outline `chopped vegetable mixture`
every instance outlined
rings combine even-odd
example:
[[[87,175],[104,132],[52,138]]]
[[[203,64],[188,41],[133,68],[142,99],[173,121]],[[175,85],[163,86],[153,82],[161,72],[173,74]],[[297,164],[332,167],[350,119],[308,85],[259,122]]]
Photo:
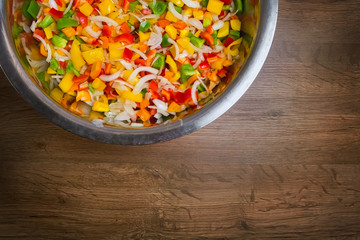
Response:
[[[104,122],[113,125],[119,125],[127,127],[145,127],[163,123],[182,116],[189,110],[202,107],[205,99],[212,95],[218,85],[230,76],[234,62],[243,63],[248,55],[256,30],[259,12],[259,0],[97,0],[24,0],[14,13],[13,37],[21,55],[25,57],[43,87],[55,101],[76,114],[88,117],[99,126]]]

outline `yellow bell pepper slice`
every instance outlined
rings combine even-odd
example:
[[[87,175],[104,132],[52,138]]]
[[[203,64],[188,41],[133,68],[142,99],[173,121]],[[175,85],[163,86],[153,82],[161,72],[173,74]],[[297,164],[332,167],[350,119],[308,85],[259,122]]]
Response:
[[[99,98],[99,101],[95,101],[92,107],[93,112],[94,111],[101,112],[106,112],[110,110],[110,107],[109,106],[107,97],[105,95],[101,95]]]
[[[177,102],[172,102],[169,106],[167,110],[169,111],[167,112],[180,112],[182,111],[181,106],[176,103]]]
[[[177,18],[169,11],[168,10],[165,16],[165,19],[170,21],[171,22],[177,22],[178,20],[178,18]]]
[[[136,102],[142,102],[143,98],[141,93],[137,94],[134,93],[129,91],[126,91],[122,92],[122,93],[121,97],[128,100]]]
[[[90,16],[94,9],[88,2],[86,2],[79,7],[80,12],[84,14],[86,16]]]
[[[175,62],[171,56],[169,55],[167,55],[166,59],[166,63],[170,66],[170,70],[174,73],[177,73],[177,66]]]
[[[149,40],[151,34],[150,32],[146,33],[144,33],[141,31],[139,31],[139,37],[140,43],[143,43]]]
[[[114,12],[115,8],[115,5],[112,0],[102,0],[102,1],[98,6],[101,13],[101,14],[105,16],[113,12]]]
[[[123,55],[124,49],[118,49],[122,47],[122,44],[117,42],[118,43],[109,43],[109,56],[110,60],[113,60],[122,59]]]
[[[241,29],[241,23],[239,19],[233,19],[235,20],[230,20],[230,24],[232,29],[236,31],[240,31]]]
[[[70,52],[71,57],[74,67],[79,71],[85,64],[85,62],[82,56],[80,49],[80,43],[79,41],[75,39],[72,44],[72,46]]]
[[[98,61],[105,61],[105,58],[103,48],[96,48],[94,49],[83,52],[82,51],[82,55],[85,60],[88,64],[92,64]]]
[[[165,27],[165,31],[169,34],[169,37],[175,40],[176,38],[177,33],[177,29],[173,26],[171,25],[169,25]]]
[[[218,0],[209,0],[207,7],[207,9],[208,11],[213,13],[217,15],[221,15],[220,14],[222,10],[222,8],[224,4],[222,1]]]
[[[190,38],[186,37],[184,38],[180,38],[176,41],[181,47],[185,49],[188,48],[190,42]]]
[[[92,83],[92,87],[97,90],[101,92],[102,91],[106,88],[106,84],[98,78],[96,78]]]
[[[56,102],[60,103],[62,99],[64,94],[63,91],[62,91],[58,88],[54,88],[50,93],[50,97],[53,98]]]
[[[52,39],[53,35],[52,33],[52,29],[51,26],[49,26],[45,28],[44,31],[47,39]]]
[[[61,81],[58,86],[59,86],[60,89],[64,92],[68,92],[72,86],[73,85],[73,81],[72,80],[74,76],[74,74],[69,72],[70,73],[66,73]]]
[[[184,3],[183,4],[182,0],[171,0],[169,1],[176,5],[180,7],[183,7]]]
[[[216,37],[220,38],[225,37],[228,35],[229,35],[229,21],[227,21],[225,22],[223,27],[219,29],[218,36]]]

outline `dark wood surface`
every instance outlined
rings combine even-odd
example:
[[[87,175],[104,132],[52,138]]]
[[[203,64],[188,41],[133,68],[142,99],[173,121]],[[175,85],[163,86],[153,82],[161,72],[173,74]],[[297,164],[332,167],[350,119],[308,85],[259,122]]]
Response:
[[[268,239],[360,239],[360,2],[356,0],[335,1],[331,0],[280,0],[278,26],[273,46],[264,67],[252,86],[242,99],[224,115],[209,125],[190,135],[168,142],[147,146],[119,146],[97,143],[72,134],[54,125],[24,102],[1,73],[0,90],[0,239]]]

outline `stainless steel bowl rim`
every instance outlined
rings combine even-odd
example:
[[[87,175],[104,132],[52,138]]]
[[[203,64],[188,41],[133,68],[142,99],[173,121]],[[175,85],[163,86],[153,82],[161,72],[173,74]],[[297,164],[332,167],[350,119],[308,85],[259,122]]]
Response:
[[[0,0],[0,31],[1,37],[0,46],[3,51],[1,55],[0,62],[2,69],[13,86],[22,97],[39,112],[56,124],[71,132],[93,140],[112,144],[133,145],[150,144],[174,139],[190,133],[210,123],[227,111],[231,106],[235,104],[251,85],[262,67],[269,52],[273,39],[276,26],[278,11],[278,0],[265,0],[261,1],[260,21],[257,34],[252,51],[243,68],[222,94],[211,103],[207,105],[200,110],[184,118],[165,125],[161,125],[154,127],[137,129],[133,129],[106,127],[97,127],[90,122],[75,116],[59,106],[43,93],[41,89],[35,85],[22,66],[16,54],[10,35],[8,19],[6,15],[6,0]]]

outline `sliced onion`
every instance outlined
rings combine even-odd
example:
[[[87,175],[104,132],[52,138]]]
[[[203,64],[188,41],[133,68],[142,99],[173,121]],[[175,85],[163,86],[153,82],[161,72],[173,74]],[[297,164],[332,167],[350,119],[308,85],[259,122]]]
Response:
[[[120,113],[114,118],[114,120],[119,121],[129,121],[130,119],[130,118],[129,114],[125,111],[124,111]]]
[[[203,30],[204,29],[203,25],[199,20],[194,18],[190,18],[188,21],[189,24],[200,30]]]
[[[100,119],[93,119],[92,122],[95,126],[100,128],[105,126],[103,126],[104,120]]]
[[[131,48],[128,47],[128,49],[138,54],[145,60],[147,60],[147,57],[144,53],[137,49]]]
[[[146,15],[140,18],[143,19],[150,19],[155,18],[156,19],[160,18],[160,16],[156,14],[148,14],[150,15]]]
[[[101,75],[99,78],[104,81],[106,82],[115,80],[116,79],[120,76],[121,70],[119,70],[119,71],[111,75]]]
[[[56,0],[49,0],[49,2],[48,2],[50,7],[55,9],[58,10],[58,6],[56,2],[54,1]]]
[[[167,108],[167,104],[164,102],[158,99],[154,99],[152,100],[155,105],[157,106],[158,110],[161,110],[166,112],[168,107]]]
[[[60,55],[56,52],[55,51],[54,55],[57,61],[65,61],[69,60],[69,57]]]
[[[151,73],[156,74],[159,72],[157,69],[150,67],[140,67],[136,69],[131,73],[131,74],[128,79],[129,82],[131,82],[136,78],[137,74],[143,71],[146,71]]]
[[[207,93],[209,94],[209,90],[208,89],[202,80],[199,76],[198,74],[197,77],[200,82],[204,87]]]
[[[88,27],[85,27],[86,32],[92,37],[97,39],[101,35],[101,31],[96,31],[98,32],[93,31],[91,27],[90,26],[86,26]]]
[[[91,16],[90,19],[95,22],[99,21],[102,22],[106,22],[107,24],[111,26],[111,25],[114,26],[118,26],[118,23],[112,19],[108,17],[102,16]]]
[[[63,13],[64,14],[66,14],[71,8],[73,4],[73,0],[70,0],[70,1],[67,7]]]
[[[120,63],[128,70],[129,70],[133,69],[133,65],[130,63],[122,59],[121,58]]]
[[[139,20],[141,23],[142,20],[139,16],[133,13],[127,13],[133,16]],[[126,15],[125,14],[125,16],[126,16]]]
[[[20,22],[19,24],[22,28],[23,26],[23,28],[26,33],[30,33],[31,32],[30,27],[26,24],[24,23],[26,22]]]
[[[191,89],[191,94],[193,102],[195,105],[198,105],[198,102],[196,96],[197,87],[201,84],[200,81],[195,81]]]
[[[194,70],[195,69],[198,67],[202,60],[202,56],[203,56],[201,52],[198,53],[198,58],[194,65],[193,66]]]
[[[141,123],[131,123],[130,126],[133,127],[142,127],[145,126]]]
[[[188,7],[195,8],[200,8],[200,6],[199,2],[191,0],[183,0],[184,4],[188,6]]]
[[[140,0],[139,1],[139,3],[146,7],[148,7],[148,3],[146,1]]]
[[[213,24],[212,28],[214,29],[212,30],[218,30],[224,26],[224,21],[220,20],[218,21],[217,22]]]
[[[198,52],[202,52],[202,49],[198,48],[191,43],[188,44],[194,49],[194,50]]]
[[[120,80],[116,80],[113,82],[122,84],[132,89],[135,87],[130,84],[124,81]]]
[[[147,75],[141,78],[135,86],[133,90],[133,93],[137,94],[140,93],[143,88],[143,86],[146,82],[157,78],[159,76],[152,74],[148,75]],[[129,78],[130,80],[130,77]]]
[[[174,58],[176,61],[179,57],[179,49],[178,45],[173,39],[169,38],[168,41],[170,43],[174,45],[175,47],[176,53]]]
[[[91,106],[90,106],[84,102],[80,101],[77,104],[77,108],[83,113],[85,114],[83,115],[89,115],[91,111]]]
[[[27,48],[26,44],[26,40],[22,37],[21,39],[21,43],[25,52],[27,55],[31,55],[33,53]]]
[[[175,5],[171,2],[170,1],[168,7],[170,12],[177,18],[181,20],[183,20],[183,16],[175,10],[174,6]]]

